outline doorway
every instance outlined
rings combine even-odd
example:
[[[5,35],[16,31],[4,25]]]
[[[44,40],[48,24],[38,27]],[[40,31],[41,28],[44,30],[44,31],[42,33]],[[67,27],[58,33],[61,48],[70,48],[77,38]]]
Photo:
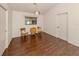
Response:
[[[6,11],[3,6],[0,5],[0,55],[2,55],[5,49],[6,36]]]
[[[63,39],[63,40],[67,41],[68,39],[68,12],[63,12],[65,13],[60,13],[55,16],[57,16],[56,19],[56,32],[57,38]]]

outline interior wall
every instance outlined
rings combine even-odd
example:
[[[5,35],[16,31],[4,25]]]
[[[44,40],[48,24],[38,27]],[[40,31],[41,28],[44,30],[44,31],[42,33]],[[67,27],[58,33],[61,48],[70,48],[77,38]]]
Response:
[[[39,16],[37,19],[37,25],[25,25],[25,16],[34,16],[34,14],[26,12],[14,11],[13,11],[12,24],[12,37],[16,37],[20,36],[20,29],[21,27],[25,27],[26,28],[26,32],[29,32],[29,28],[33,26],[40,26],[42,29],[43,31],[43,17],[44,16],[40,15]]]
[[[2,27],[2,30],[4,30],[5,31],[5,35],[3,35],[1,37],[5,36],[4,39],[2,38],[0,40],[2,40],[0,44],[0,55],[2,55],[5,50],[8,46],[11,39],[11,36],[8,35],[11,35],[11,30],[10,29],[11,29],[11,26],[10,25],[11,25],[11,21],[8,20],[13,20],[11,19],[11,14],[7,12],[9,12],[8,5],[6,3],[1,3],[0,5],[4,7],[6,10],[5,13],[2,13],[2,11],[0,13],[2,13],[2,14],[1,14],[2,16],[0,17],[1,19],[0,19],[0,22],[3,18],[4,24],[1,24],[1,25],[4,25],[5,24],[5,26]],[[0,32],[1,34],[4,34],[2,32]],[[8,31],[8,29],[10,30]],[[3,47],[4,47],[4,50]],[[3,15],[3,14],[5,14]],[[1,47],[1,46],[3,46]],[[10,15],[9,15],[10,14]],[[10,17],[9,16],[10,16]],[[8,21],[9,21],[9,22]],[[10,23],[10,24],[9,23]],[[9,25],[9,26],[8,25]],[[4,29],[3,29],[4,28]],[[10,33],[10,34],[9,33]]]
[[[58,4],[54,7],[47,13],[46,13],[44,17],[45,17],[44,22],[44,30],[48,33],[54,36],[56,36],[56,14],[66,12],[68,12],[68,42],[70,42],[70,43],[75,45],[78,46],[79,46],[79,35],[78,37],[79,33],[79,4],[75,3],[77,4],[73,3],[73,4],[64,3],[60,3],[62,4]]]
[[[48,12],[44,15],[44,23],[43,21],[44,25],[44,32],[48,32],[47,33],[52,35],[55,36],[56,34],[56,30],[55,26],[56,28],[55,24],[56,26],[55,21],[55,13],[53,8],[52,10],[48,10],[50,11]]]
[[[1,3],[1,4],[5,9],[6,7],[6,17],[5,22],[6,20],[6,30],[5,28],[6,34],[6,38],[5,41],[6,39],[5,44],[6,42],[5,48],[7,48],[12,38],[12,10],[10,10],[10,9],[6,3]]]
[[[7,48],[10,43],[12,39],[12,10],[8,9],[8,20],[7,25],[8,23],[7,27],[8,33],[8,39],[7,44],[8,42],[7,46]]]

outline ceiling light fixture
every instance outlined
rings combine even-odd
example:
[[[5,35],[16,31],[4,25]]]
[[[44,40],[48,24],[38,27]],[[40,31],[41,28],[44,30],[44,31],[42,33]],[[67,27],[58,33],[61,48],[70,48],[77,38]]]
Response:
[[[35,11],[35,14],[38,15],[41,13],[39,11]]]
[[[39,11],[37,3],[35,3],[33,4],[35,8],[34,13],[35,15],[39,15],[40,13],[40,11]]]

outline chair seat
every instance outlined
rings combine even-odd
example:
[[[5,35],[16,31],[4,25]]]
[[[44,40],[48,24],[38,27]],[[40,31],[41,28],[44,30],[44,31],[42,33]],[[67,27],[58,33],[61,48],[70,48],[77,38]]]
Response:
[[[28,35],[28,31],[27,33],[25,28],[20,28],[21,36],[27,36]]]
[[[21,33],[21,36],[27,36],[28,35],[28,31],[27,33],[25,32],[26,33]]]

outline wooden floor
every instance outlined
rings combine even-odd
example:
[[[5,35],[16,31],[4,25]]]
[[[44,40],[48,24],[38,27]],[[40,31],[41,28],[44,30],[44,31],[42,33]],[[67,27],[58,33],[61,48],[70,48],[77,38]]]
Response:
[[[25,38],[17,37],[19,38],[14,38],[10,44],[8,48],[8,50],[7,48],[3,54],[3,56],[78,56],[79,54],[79,47],[77,47],[68,43],[65,41],[61,39],[58,39],[50,35],[43,32],[40,34],[42,35],[38,34],[35,36],[28,36],[28,39],[27,37]]]

